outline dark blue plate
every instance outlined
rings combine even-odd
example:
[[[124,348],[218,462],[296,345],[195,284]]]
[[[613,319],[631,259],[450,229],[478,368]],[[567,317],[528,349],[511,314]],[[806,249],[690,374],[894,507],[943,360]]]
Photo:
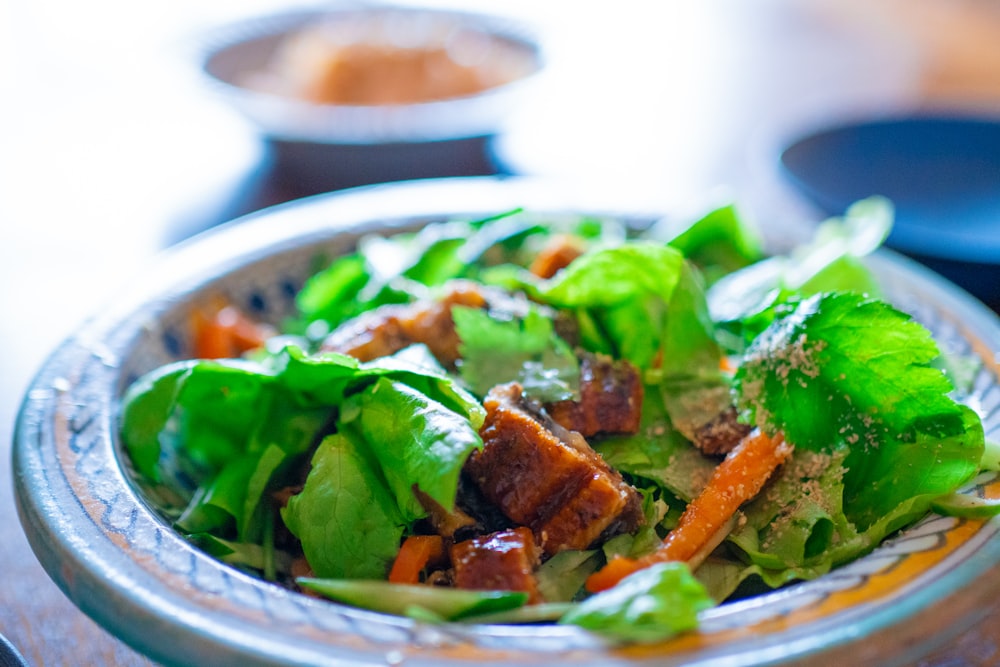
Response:
[[[27,664],[19,653],[4,635],[0,635],[0,667],[27,667]]]
[[[827,214],[838,215],[852,202],[877,193],[891,199],[896,207],[896,223],[887,245],[914,257],[953,280],[993,306],[1000,303],[1000,121],[973,117],[912,116],[864,121],[821,130],[793,142],[781,155],[782,169],[794,184]]]

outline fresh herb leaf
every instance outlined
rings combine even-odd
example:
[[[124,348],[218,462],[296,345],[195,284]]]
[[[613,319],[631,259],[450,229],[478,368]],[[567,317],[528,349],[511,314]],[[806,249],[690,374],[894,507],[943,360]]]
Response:
[[[516,380],[521,383],[528,395],[543,402],[575,399],[579,393],[579,362],[568,345],[556,335],[552,320],[539,312],[537,308],[530,308],[524,317],[513,316],[506,320],[498,320],[488,312],[481,309],[456,306],[451,311],[461,342],[462,362],[459,369],[463,379],[475,394],[483,396],[494,386]]]

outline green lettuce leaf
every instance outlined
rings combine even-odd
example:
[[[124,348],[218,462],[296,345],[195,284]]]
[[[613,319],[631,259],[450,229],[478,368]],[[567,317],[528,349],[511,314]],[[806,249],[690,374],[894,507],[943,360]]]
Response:
[[[583,255],[541,287],[537,297],[551,305],[576,311],[586,348],[626,359],[642,370],[664,366],[662,373],[690,372],[690,367],[683,366],[681,359],[690,357],[692,366],[700,367],[709,356],[717,369],[720,350],[714,338],[714,327],[709,316],[699,275],[675,248],[650,242],[637,241]]]
[[[293,560],[292,555],[285,551],[275,550],[269,553],[267,548],[259,544],[229,541],[209,534],[198,534],[190,536],[192,542],[213,557],[239,568],[262,571],[273,567],[276,572],[283,574],[291,573]]]
[[[825,569],[813,571],[805,568],[770,570],[753,563],[749,564],[728,554],[720,556],[709,556],[698,568],[695,575],[715,602],[720,604],[728,600],[742,599],[767,592],[798,580],[811,579],[826,573]]]
[[[654,295],[668,302],[678,279],[684,258],[679,251],[657,243],[636,241],[628,244],[591,253],[580,257],[549,283],[543,293],[548,302],[561,307],[581,307],[614,306],[639,296]]]
[[[492,249],[501,249],[504,257],[522,244],[527,236],[547,232],[545,227],[519,214],[520,208],[494,216],[471,222],[455,220],[430,223],[414,233],[400,233],[388,238],[377,235],[364,236],[359,242],[357,251],[336,259],[308,279],[295,297],[300,320],[289,325],[292,330],[306,330],[311,324],[322,323],[327,331],[361,313],[386,304],[407,303],[426,294],[426,288],[440,285],[454,278],[473,277],[479,270],[478,262],[485,260]]]
[[[618,435],[596,440],[592,445],[610,466],[629,475],[653,481],[686,503],[693,499],[703,489],[718,462],[701,454],[680,432],[673,428],[665,411],[663,401],[656,391],[645,391],[639,431],[633,435]]]
[[[123,398],[121,430],[126,449],[139,472],[154,481],[164,481],[161,463],[164,453],[183,448],[184,456],[180,463],[184,473],[199,476],[205,471],[214,472],[245,451],[255,422],[274,382],[273,374],[260,364],[236,360],[182,361],[160,367],[133,383]]]
[[[579,626],[613,640],[643,642],[661,641],[698,626],[698,613],[714,606],[714,602],[702,585],[682,563],[660,563],[632,574],[625,578],[615,587],[589,597],[564,614],[559,623]]]
[[[876,297],[881,294],[878,282],[861,260],[881,246],[891,230],[893,218],[893,205],[883,197],[873,197],[854,203],[842,217],[831,218],[818,225],[811,240],[786,254],[773,256],[726,275],[714,283],[707,293],[713,321],[727,323],[730,330],[746,330],[735,334],[737,338],[752,338],[767,326],[775,314],[775,309],[788,302],[825,291],[851,291]],[[730,347],[742,351],[742,344],[734,342]]]
[[[710,283],[722,276],[761,260],[764,256],[760,234],[742,217],[735,205],[729,204],[713,209],[693,221],[678,219],[665,219],[654,226],[649,235],[655,238],[661,238],[680,251],[706,274]]]
[[[186,361],[162,366],[142,376],[130,385],[122,400],[121,425],[122,438],[132,464],[142,476],[155,482],[161,481],[159,464],[162,452],[161,435],[174,411],[178,392],[191,368],[199,362]]]
[[[985,447],[982,425],[975,413],[949,396],[952,387],[946,376],[931,364],[938,350],[928,331],[905,314],[880,301],[854,294],[831,293],[818,295],[800,303],[794,311],[776,321],[753,342],[736,376],[735,386],[740,406],[749,420],[772,432],[782,431],[797,448],[829,453],[845,450],[844,513],[860,532],[895,512],[902,503],[916,502],[911,513],[926,511],[932,498],[952,491],[976,472]]]
[[[800,449],[785,463],[762,493],[743,508],[744,519],[729,538],[755,565],[772,570],[792,570],[785,578],[810,578],[828,571],[837,560],[836,550],[858,553],[870,547],[869,543],[858,543],[859,533],[843,512],[843,462],[848,450],[843,449],[830,453]]]
[[[295,346],[287,346],[276,354],[270,363],[281,382],[298,396],[303,405],[317,405],[336,406],[342,403],[346,395],[356,392],[383,377],[391,378],[411,386],[455,411],[465,415],[478,427],[486,415],[479,401],[446,372],[423,345],[413,345],[393,355],[362,363],[349,356],[336,353],[325,353],[310,355]]]
[[[407,522],[426,516],[426,511],[412,492],[416,487],[446,509],[454,509],[459,477],[464,462],[473,451],[482,448],[482,439],[466,417],[455,412],[405,384],[382,378],[364,391],[351,397],[343,410],[340,429],[347,423],[354,428],[378,463],[377,467],[392,491],[402,514]]]
[[[178,529],[189,533],[214,532],[221,537],[233,533],[242,541],[259,540],[267,491],[297,482],[291,477],[311,447],[338,410],[352,409],[347,397],[356,403],[365,390],[391,378],[401,389],[436,407],[421,414],[427,423],[410,423],[420,444],[434,444],[427,456],[435,456],[435,476],[425,472],[415,480],[446,507],[454,502],[457,470],[464,458],[441,459],[443,444],[462,439],[481,446],[476,432],[486,415],[479,401],[442,370],[425,349],[408,349],[395,356],[364,364],[340,354],[308,356],[299,347],[289,346],[251,362],[240,360],[182,362],[160,368],[134,383],[124,399],[122,422],[123,441],[140,474],[157,483],[156,492],[176,508]],[[411,492],[403,505],[414,511]],[[372,414],[387,414],[377,405],[372,407]],[[373,431],[376,441],[387,435]]]
[[[304,555],[318,578],[384,579],[397,553],[406,522],[392,493],[366,450],[367,446],[344,432],[327,437],[321,442],[312,459],[312,467],[302,491],[291,498],[281,514],[286,526],[301,541]]]
[[[341,257],[324,269],[313,274],[296,294],[296,305],[299,316],[305,324],[316,321],[329,322],[330,328],[360,313],[365,305],[360,303],[357,298],[362,288],[367,284],[369,277],[364,258],[358,253]],[[295,327],[304,329],[304,324]]]
[[[539,593],[546,602],[569,602],[577,598],[583,589],[587,577],[597,570],[604,562],[597,550],[567,550],[557,553],[542,563],[536,572]]]

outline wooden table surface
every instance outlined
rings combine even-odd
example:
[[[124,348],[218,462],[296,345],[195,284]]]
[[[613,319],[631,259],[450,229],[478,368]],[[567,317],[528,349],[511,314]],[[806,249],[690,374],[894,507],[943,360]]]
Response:
[[[185,38],[197,28],[276,5],[268,0],[247,1],[128,3],[123,0],[0,2],[0,313],[0,551],[0,630],[32,665],[141,665],[149,662],[90,621],[63,596],[34,559],[15,512],[9,447],[17,407],[31,376],[54,346],[165,245],[243,212],[311,193],[267,163],[267,150],[252,129],[193,84],[183,66]],[[600,10],[569,2],[537,3],[463,3],[464,7],[497,5],[538,19],[551,43],[551,83],[517,113],[497,150],[505,169],[527,173],[600,176],[611,186],[622,177],[695,199],[717,185],[727,188],[757,216],[788,225],[813,212],[787,188],[775,171],[775,151],[802,127],[845,115],[929,105],[1000,111],[1000,9],[986,0],[793,1],[619,2]],[[983,621],[920,663],[929,666],[1000,664],[1000,611],[984,610]]]

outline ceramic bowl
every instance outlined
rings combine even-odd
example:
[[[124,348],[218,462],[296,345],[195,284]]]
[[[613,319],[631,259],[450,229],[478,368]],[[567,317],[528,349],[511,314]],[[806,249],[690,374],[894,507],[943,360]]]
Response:
[[[541,38],[533,26],[511,17],[439,8],[374,4],[296,10],[256,17],[220,27],[205,36],[199,59],[200,69],[211,90],[252,124],[271,147],[277,167],[308,189],[315,191],[403,179],[496,173],[488,144],[503,128],[511,112],[529,93],[545,66]],[[445,98],[385,104],[353,101],[334,103],[315,97],[307,99],[291,91],[285,80],[310,67],[321,72],[312,79],[323,80],[322,67],[330,65],[329,42],[352,44],[366,39],[405,47],[443,47],[459,61],[503,71],[504,82],[474,93],[466,92]],[[334,71],[347,73],[330,77],[366,79],[360,66]],[[303,35],[330,34],[329,41],[317,36],[302,46]]]
[[[914,664],[921,655],[956,636],[982,615],[1000,591],[1000,523],[929,516],[861,559],[816,580],[703,612],[700,631],[648,646],[615,646],[573,627],[431,624],[355,609],[298,594],[251,577],[204,554],[179,536],[161,515],[157,502],[134,483],[116,430],[117,405],[125,387],[140,374],[166,362],[188,356],[191,344],[185,323],[198,301],[220,292],[263,319],[276,323],[291,312],[294,295],[317,255],[348,252],[361,233],[418,227],[430,221],[488,214],[520,207],[546,214],[614,215],[639,224],[656,220],[665,210],[594,187],[561,186],[524,179],[448,179],[381,186],[313,198],[275,208],[212,230],[169,252],[147,274],[54,351],[30,386],[19,415],[14,446],[15,490],[21,521],[42,566],[76,605],[115,635],[162,664],[258,665],[269,664],[453,666],[492,665],[744,665],[813,663],[836,664]],[[1000,371],[993,352],[1000,337],[998,319],[972,297],[922,267],[890,252],[879,252],[871,262],[892,300],[931,328],[944,347],[978,362],[966,401],[982,414],[989,440],[1000,432]],[[976,479],[968,492],[1000,498],[1000,482],[989,475]]]

